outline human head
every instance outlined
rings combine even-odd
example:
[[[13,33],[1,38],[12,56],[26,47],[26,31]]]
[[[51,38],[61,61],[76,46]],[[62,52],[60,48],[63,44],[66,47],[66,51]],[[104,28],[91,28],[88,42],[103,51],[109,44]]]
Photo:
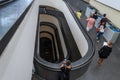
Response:
[[[67,59],[66,64],[68,67],[71,63],[71,61],[69,60],[68,61]]]
[[[107,42],[108,46],[112,46],[112,42],[110,41]]]
[[[82,12],[82,10],[79,10],[79,12]]]
[[[106,17],[106,14],[103,14],[103,17]]]
[[[95,14],[97,14],[97,11],[95,11]]]

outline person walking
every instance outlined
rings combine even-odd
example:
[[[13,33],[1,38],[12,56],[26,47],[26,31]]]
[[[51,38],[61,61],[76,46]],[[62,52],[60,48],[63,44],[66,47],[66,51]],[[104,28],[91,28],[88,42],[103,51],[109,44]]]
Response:
[[[79,19],[80,19],[82,14],[82,10],[78,11],[77,10],[76,14],[78,18]]]
[[[106,28],[104,21],[99,27],[98,29],[100,30],[97,32],[97,42],[101,41],[100,40],[100,38],[103,34],[105,30],[105,26]]]
[[[86,31],[87,30],[88,31],[92,29],[95,23],[95,18],[94,20],[93,16],[90,16],[90,17],[86,19],[87,23]]]
[[[103,14],[102,18],[101,19],[98,24],[97,30],[96,30],[98,34],[99,28],[103,22],[106,28],[106,22],[107,24],[108,20],[106,16],[106,14]]]
[[[100,20],[100,24],[105,23],[106,26],[107,20],[108,22],[106,15],[107,14],[103,14],[103,18]]]
[[[98,14],[96,10],[94,14],[93,13],[93,17],[96,21],[98,18]]]
[[[71,62],[70,60],[66,60],[64,61],[63,62],[60,67],[61,71],[61,80],[70,80],[70,77],[71,65],[70,66]]]
[[[112,43],[113,42],[109,41],[108,40],[107,45],[105,45],[98,51],[99,57],[98,62],[98,66],[100,66],[103,62],[105,58],[106,60],[112,51]]]

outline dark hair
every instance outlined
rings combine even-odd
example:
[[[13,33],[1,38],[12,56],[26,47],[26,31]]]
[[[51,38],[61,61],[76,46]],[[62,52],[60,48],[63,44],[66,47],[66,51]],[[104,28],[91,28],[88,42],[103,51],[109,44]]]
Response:
[[[68,67],[71,63],[71,61],[69,60],[68,61],[67,59],[66,64]]]
[[[93,18],[96,19],[98,19],[98,15],[96,10],[94,14],[93,13]]]
[[[79,10],[79,12],[82,12],[82,10]]]
[[[103,14],[103,17],[106,17],[106,14]]]
[[[94,14],[97,14],[97,12],[96,10]]]
[[[108,45],[112,46],[112,41],[108,41]]]

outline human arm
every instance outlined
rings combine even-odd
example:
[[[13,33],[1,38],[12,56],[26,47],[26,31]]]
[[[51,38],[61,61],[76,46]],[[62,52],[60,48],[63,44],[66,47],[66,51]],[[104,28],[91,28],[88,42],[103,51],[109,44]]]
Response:
[[[89,21],[89,18],[87,18],[86,21]]]

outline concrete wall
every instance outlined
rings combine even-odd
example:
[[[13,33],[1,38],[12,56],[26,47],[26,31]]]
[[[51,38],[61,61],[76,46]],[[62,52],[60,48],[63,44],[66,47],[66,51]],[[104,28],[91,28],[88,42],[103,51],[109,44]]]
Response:
[[[98,9],[101,14],[107,13],[105,14],[107,14],[107,18],[111,20],[113,24],[119,28],[120,28],[120,16],[119,18],[120,14],[120,11],[118,11],[109,7],[104,5],[100,3],[95,0],[90,0],[90,4],[96,8],[97,9]],[[119,5],[119,4],[118,3],[118,5]]]
[[[63,37],[60,27],[58,20],[54,17],[53,16],[41,14],[40,17],[40,21],[43,22],[49,22],[54,24],[55,25],[56,25],[60,38],[61,43],[64,54],[65,58],[66,57],[68,52],[67,51]],[[54,36],[55,36],[55,35],[54,34]],[[55,41],[56,43],[56,40]]]

